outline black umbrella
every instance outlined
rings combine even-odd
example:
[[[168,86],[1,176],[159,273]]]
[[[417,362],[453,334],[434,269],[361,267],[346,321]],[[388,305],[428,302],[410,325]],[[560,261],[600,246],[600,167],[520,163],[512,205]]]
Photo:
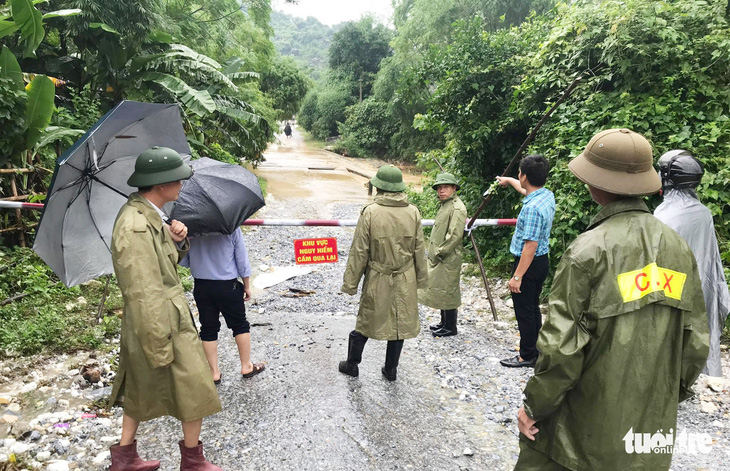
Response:
[[[184,223],[188,228],[188,235],[195,237],[204,235],[223,234],[231,234],[249,217],[266,204],[256,176],[251,172],[238,165],[224,163],[204,157],[191,162],[194,172],[193,177],[183,182],[178,200],[165,206],[170,217]]]

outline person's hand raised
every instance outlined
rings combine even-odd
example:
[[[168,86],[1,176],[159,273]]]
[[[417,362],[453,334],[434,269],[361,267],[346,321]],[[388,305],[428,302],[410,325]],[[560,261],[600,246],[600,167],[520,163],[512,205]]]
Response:
[[[185,224],[177,220],[172,220],[168,226],[173,242],[178,243],[184,241],[187,236],[188,230]]]

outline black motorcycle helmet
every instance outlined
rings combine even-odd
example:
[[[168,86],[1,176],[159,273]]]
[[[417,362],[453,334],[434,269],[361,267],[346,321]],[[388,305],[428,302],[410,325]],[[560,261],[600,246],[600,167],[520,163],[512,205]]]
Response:
[[[659,175],[662,181],[662,188],[664,192],[670,189],[693,189],[697,187],[701,181],[704,171],[702,164],[688,151],[679,149],[677,150],[672,150],[662,155],[659,160]]]

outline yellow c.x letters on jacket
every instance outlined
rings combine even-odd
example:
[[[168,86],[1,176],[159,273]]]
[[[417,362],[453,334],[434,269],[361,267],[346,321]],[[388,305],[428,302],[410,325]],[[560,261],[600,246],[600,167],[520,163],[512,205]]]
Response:
[[[617,278],[620,291],[624,302],[628,302],[637,300],[653,292],[660,291],[664,291],[666,297],[681,300],[682,292],[687,276],[687,274],[660,267],[655,263],[652,263],[641,269],[619,274]]]

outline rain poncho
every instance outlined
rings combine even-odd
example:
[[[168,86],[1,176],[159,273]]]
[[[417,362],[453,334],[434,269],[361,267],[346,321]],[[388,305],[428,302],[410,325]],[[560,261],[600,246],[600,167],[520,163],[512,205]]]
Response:
[[[696,259],[701,280],[708,318],[710,337],[710,351],[706,367],[702,372],[711,376],[722,377],[722,370],[720,352],[720,336],[727,316],[730,311],[730,295],[724,273],[711,213],[699,200],[693,189],[670,189],[664,195],[664,202],[656,208],[654,215],[682,236],[688,243]]]
[[[187,300],[177,272],[177,264],[190,247],[188,242],[181,249],[176,246],[158,213],[140,193],[133,193],[120,211],[115,224],[112,239],[112,258],[117,279],[124,301],[118,371],[114,383],[110,404],[121,402],[127,415],[141,422],[169,414],[186,423],[221,411],[221,405]]]

